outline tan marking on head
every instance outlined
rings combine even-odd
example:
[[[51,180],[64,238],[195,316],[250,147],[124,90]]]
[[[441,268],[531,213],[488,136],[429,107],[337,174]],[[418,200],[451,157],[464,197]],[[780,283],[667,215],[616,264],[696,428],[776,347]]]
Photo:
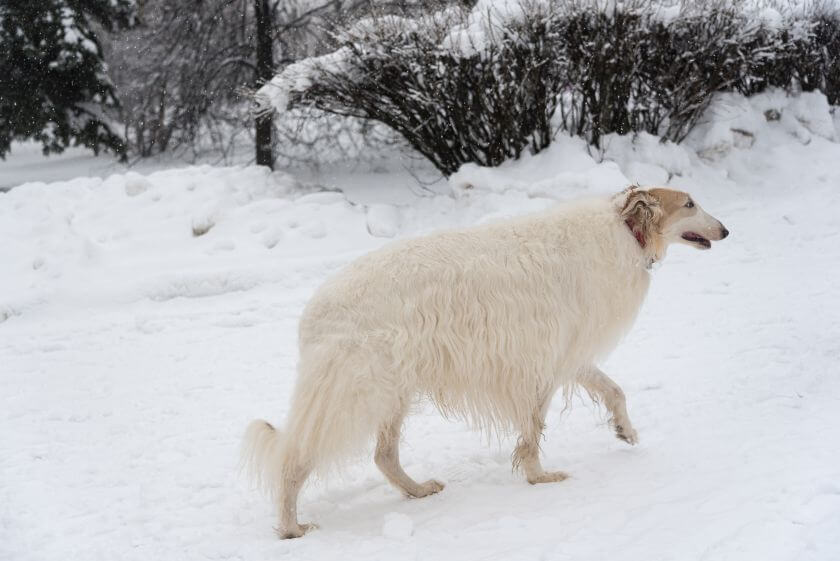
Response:
[[[690,195],[684,192],[666,188],[656,187],[648,190],[660,203],[666,216],[674,214],[684,208],[686,203],[690,200]]]

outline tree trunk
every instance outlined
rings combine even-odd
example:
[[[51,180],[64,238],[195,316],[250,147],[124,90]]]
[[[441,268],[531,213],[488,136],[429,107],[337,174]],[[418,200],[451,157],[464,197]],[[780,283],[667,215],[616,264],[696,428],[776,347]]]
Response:
[[[271,9],[269,0],[254,0],[256,23],[256,77],[258,85],[265,83],[273,78],[274,70],[272,37],[273,27],[273,13]],[[273,119],[271,114],[256,118],[256,165],[264,165],[273,169],[274,159],[272,143],[273,129]]]

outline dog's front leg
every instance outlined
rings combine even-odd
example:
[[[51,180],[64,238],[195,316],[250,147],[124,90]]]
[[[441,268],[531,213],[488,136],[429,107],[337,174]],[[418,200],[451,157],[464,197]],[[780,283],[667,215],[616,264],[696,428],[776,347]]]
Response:
[[[514,469],[521,468],[525,473],[528,482],[532,484],[564,481],[569,475],[561,471],[547,472],[542,467],[539,456],[540,451],[539,442],[542,436],[547,410],[554,391],[544,393],[537,401],[535,410],[526,418],[520,420],[520,436],[512,456]]]
[[[638,436],[636,431],[633,427],[627,412],[625,394],[618,385],[597,367],[593,365],[588,370],[580,382],[594,400],[604,403],[611,415],[610,423],[614,426],[617,437],[632,445],[638,443]]]

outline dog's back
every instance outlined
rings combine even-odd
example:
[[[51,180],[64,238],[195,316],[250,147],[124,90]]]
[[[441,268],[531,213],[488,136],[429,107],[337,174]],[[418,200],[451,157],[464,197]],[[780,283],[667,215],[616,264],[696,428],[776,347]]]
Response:
[[[335,379],[346,380],[385,401],[413,398],[415,393],[429,395],[442,411],[472,420],[481,427],[514,428],[533,399],[533,388],[549,388],[572,383],[580,369],[610,350],[632,322],[646,292],[649,279],[632,241],[609,200],[599,199],[564,206],[539,215],[457,231],[443,232],[394,244],[359,259],[326,283],[310,301],[300,322],[300,360],[323,363],[325,354],[334,355]],[[302,374],[322,378],[326,371],[320,366]]]

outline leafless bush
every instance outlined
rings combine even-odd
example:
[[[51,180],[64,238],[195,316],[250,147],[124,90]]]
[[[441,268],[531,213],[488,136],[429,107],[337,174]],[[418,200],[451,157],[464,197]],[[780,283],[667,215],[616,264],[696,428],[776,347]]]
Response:
[[[657,21],[650,22],[646,27],[637,78],[635,97],[639,101],[632,130],[644,130],[675,142],[680,142],[686,137],[710,102],[714,93],[733,89],[740,83],[748,83],[754,79],[752,70],[774,55],[778,44],[776,34],[747,14],[739,2],[712,1],[698,4],[682,12],[679,17],[668,23]]]
[[[597,146],[604,134],[645,131],[679,143],[687,136],[717,91],[738,91],[750,95],[771,86],[823,89],[834,103],[840,96],[840,16],[826,9],[786,14],[778,25],[766,23],[748,3],[711,0],[682,3],[676,12],[653,0],[633,0],[611,4],[586,0],[561,0],[537,2],[522,0],[520,16],[504,18],[481,14],[453,8],[431,12],[367,17],[339,36],[331,62],[295,68],[296,75],[305,70],[304,87],[291,86],[280,102],[380,122],[393,129],[447,176],[467,161],[492,166],[527,150],[537,151],[549,145],[556,126]]]
[[[390,154],[398,153],[406,144],[390,129],[378,122],[329,114],[311,107],[301,107],[278,116],[275,120],[277,164],[284,167],[295,166],[302,166],[315,169],[321,166],[341,162],[351,162],[373,164]]]
[[[574,135],[584,136],[591,143],[598,146],[601,136],[610,132],[626,133],[631,131],[635,123],[631,115],[633,95],[637,89],[638,76],[643,62],[645,33],[647,21],[644,10],[649,4],[637,2],[631,6],[601,10],[591,2],[566,2],[563,7],[563,16],[560,21],[559,43],[554,50],[564,63],[561,68],[564,73],[564,88],[560,99],[561,127]]]
[[[222,2],[166,2],[162,0],[149,0],[143,4],[142,25],[131,34],[122,37],[111,45],[110,61],[123,108],[118,117],[125,127],[125,134],[131,153],[142,157],[173,150],[189,150],[207,138],[205,132],[225,126],[242,128],[243,111],[235,106],[244,102],[236,96],[237,87],[253,81],[253,69],[250,25],[246,19],[248,0],[230,0]]]
[[[792,86],[805,91],[822,90],[832,105],[840,104],[840,12],[835,6],[825,3],[817,3],[810,6],[804,13],[790,14],[784,26],[778,33],[777,47],[773,57],[768,57],[765,64],[754,70],[763,84],[786,88]],[[755,92],[742,88],[738,89],[748,95]]]
[[[297,112],[278,118],[274,146],[283,161],[313,160],[312,154],[327,154],[327,159],[358,154],[391,143],[394,138],[376,132],[386,127],[448,176],[466,161],[491,166],[546,147],[558,130],[582,136],[597,147],[604,134],[644,131],[678,142],[686,137],[717,91],[735,90],[750,96],[769,87],[823,89],[831,103],[840,103],[840,14],[824,5],[797,12],[781,10],[782,21],[769,26],[744,1],[706,0],[683,2],[677,12],[654,0],[627,0],[613,3],[596,0],[521,0],[521,12],[508,11],[506,16],[472,10],[473,1],[424,3],[418,1],[326,0],[310,12],[279,0],[260,0],[274,9],[274,60],[281,68],[308,56],[333,51],[341,57],[341,64],[313,65],[288,98]],[[121,115],[131,147],[140,156],[181,148],[196,151],[209,141],[221,155],[233,151],[237,132],[249,142],[240,88],[260,86],[254,50],[254,0],[193,0],[183,3],[145,0],[146,28],[114,48],[115,76],[124,110]],[[324,113],[354,119],[325,118]]]
[[[381,122],[400,134],[412,148],[426,157],[444,174],[451,174],[464,162],[471,161],[493,166],[511,157],[517,157],[527,148],[537,151],[547,146],[551,139],[550,123],[563,75],[555,66],[560,59],[553,56],[554,13],[536,7],[514,24],[491,28],[494,37],[464,35],[450,41],[450,49],[439,48],[455,25],[466,25],[466,12],[451,8],[414,19],[385,15],[368,18],[339,37],[339,45],[347,50],[346,66],[340,70],[321,68],[314,83],[297,98],[298,102],[332,113]]]

